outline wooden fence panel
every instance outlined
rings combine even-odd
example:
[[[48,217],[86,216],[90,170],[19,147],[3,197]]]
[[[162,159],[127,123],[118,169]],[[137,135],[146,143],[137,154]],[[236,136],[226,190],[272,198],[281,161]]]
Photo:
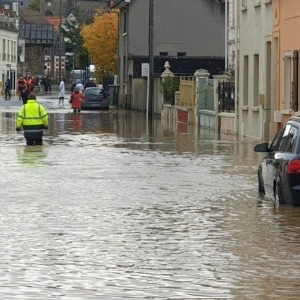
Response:
[[[194,108],[196,103],[196,92],[195,88],[196,84],[195,79],[194,77],[181,77],[180,79],[180,83],[179,92],[180,90],[179,97],[179,103],[177,103],[178,106]]]

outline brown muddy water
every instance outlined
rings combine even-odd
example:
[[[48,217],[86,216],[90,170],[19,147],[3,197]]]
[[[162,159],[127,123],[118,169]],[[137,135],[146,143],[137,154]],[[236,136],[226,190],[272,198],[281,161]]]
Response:
[[[84,112],[80,115],[73,115],[68,109],[49,107],[50,119],[49,129],[45,134],[45,145],[41,147],[26,147],[22,133],[15,133],[15,110],[0,112],[1,231],[0,242],[0,299],[177,299],[300,299],[299,269],[300,248],[300,209],[292,207],[275,207],[271,201],[259,196],[257,190],[257,166],[262,156],[253,152],[254,140],[240,140],[232,136],[219,136],[207,130],[198,131],[184,126],[168,126],[159,119],[147,122],[144,113],[112,110],[108,112]]]

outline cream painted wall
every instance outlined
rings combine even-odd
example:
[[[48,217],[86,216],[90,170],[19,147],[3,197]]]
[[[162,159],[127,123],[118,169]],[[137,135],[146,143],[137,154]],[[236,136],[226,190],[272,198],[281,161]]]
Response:
[[[271,70],[270,64],[267,59],[267,43],[270,43],[272,35],[272,4],[263,0],[257,0],[255,1],[247,1],[247,6],[241,7],[239,12],[240,24],[240,34],[239,43],[240,47],[239,56],[239,134],[243,136],[248,136],[266,140],[268,139],[268,131],[265,130],[265,119],[269,119],[270,110],[268,106],[268,102],[270,97],[271,86],[270,82]],[[244,63],[244,56],[248,56],[248,73],[246,70]],[[254,87],[257,87],[256,92]],[[257,95],[260,95],[259,100]],[[248,99],[247,103],[244,102]]]
[[[0,85],[0,89],[4,88],[4,83],[6,79],[8,72],[11,72],[17,74],[18,46],[18,32],[14,31],[10,31],[5,29],[0,29]],[[15,87],[15,83],[16,82],[12,81],[12,88],[14,91]]]

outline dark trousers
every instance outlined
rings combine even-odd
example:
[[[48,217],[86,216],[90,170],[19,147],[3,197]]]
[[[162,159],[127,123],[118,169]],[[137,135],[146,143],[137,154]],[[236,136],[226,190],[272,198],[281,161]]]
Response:
[[[11,97],[11,92],[9,88],[5,88],[5,100],[12,98]]]
[[[24,134],[26,141],[27,145],[33,146],[38,145],[42,145],[43,143],[43,131],[38,131],[40,132],[25,132]]]
[[[42,145],[43,143],[43,139],[41,138],[37,139],[26,139],[26,144],[29,146]]]

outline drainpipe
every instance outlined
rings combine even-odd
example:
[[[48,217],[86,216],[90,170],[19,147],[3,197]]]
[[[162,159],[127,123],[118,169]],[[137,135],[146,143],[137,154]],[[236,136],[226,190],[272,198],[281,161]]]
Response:
[[[235,36],[234,40],[235,54],[234,60],[235,72],[235,129],[238,134],[240,134],[239,129],[239,123],[241,123],[241,121],[239,117],[239,89],[238,85],[239,81],[238,82],[239,74],[239,64],[238,66],[239,58],[239,50],[238,46],[239,36],[238,38],[239,28],[238,6],[238,2],[237,0],[233,0],[234,4],[235,27]],[[243,131],[242,129],[242,133],[243,135]]]
[[[225,0],[225,70],[228,71],[228,0]]]

